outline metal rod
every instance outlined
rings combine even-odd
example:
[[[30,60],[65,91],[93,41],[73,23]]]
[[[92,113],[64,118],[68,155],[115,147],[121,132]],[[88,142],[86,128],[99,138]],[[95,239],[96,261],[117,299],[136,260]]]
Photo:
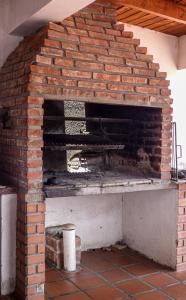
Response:
[[[172,122],[172,160],[171,162],[172,172],[171,176],[172,180],[177,182],[178,180],[178,163],[177,146],[177,129],[176,122]]]
[[[54,116],[44,116],[44,120],[59,121],[83,121],[102,122],[112,123],[113,122],[120,123],[133,122],[133,120],[131,119],[115,118],[95,117],[72,117]]]
[[[178,162],[177,147],[177,125],[175,121],[175,144],[176,148],[175,148],[176,162],[176,181],[178,181]]]
[[[91,145],[83,144],[85,145],[72,145],[68,144],[70,145],[56,145],[44,146],[44,149],[47,150],[54,151],[71,150],[92,150],[96,151],[109,150],[123,150],[125,147],[125,145]]]

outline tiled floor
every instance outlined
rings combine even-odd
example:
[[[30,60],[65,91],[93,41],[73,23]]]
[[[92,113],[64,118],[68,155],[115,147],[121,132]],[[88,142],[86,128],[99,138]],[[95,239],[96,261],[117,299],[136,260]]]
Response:
[[[68,273],[57,271],[51,268],[47,267],[46,274],[47,281],[45,289],[46,293],[46,300],[125,300],[129,299],[144,300],[166,300],[171,299],[182,300],[186,300],[186,272],[180,272],[178,273],[162,267],[148,260],[142,256],[128,249],[120,251],[115,251],[107,252],[99,250],[88,252],[84,252],[82,256],[82,264],[79,272],[73,273]]]

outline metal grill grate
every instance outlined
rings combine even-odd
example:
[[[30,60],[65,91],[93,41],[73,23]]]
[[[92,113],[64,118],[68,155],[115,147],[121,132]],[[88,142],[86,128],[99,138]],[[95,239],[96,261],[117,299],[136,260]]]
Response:
[[[171,179],[174,181],[178,181],[178,165],[177,148],[177,133],[176,122],[172,122],[172,147],[171,164]]]
[[[172,147],[171,164],[171,178],[172,180],[177,182],[179,178],[178,163],[178,159],[182,157],[182,149],[181,145],[178,145],[177,142],[177,129],[176,122],[172,122]],[[178,156],[178,148],[180,153]]]

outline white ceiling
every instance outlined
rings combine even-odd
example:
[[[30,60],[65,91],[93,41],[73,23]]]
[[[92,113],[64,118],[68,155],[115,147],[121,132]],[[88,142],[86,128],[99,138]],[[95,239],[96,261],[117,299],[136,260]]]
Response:
[[[0,0],[1,9],[0,12],[0,26],[5,32],[21,36],[29,34],[35,30],[39,27],[50,21],[61,21],[75,12],[93,2],[93,0],[30,0]]]

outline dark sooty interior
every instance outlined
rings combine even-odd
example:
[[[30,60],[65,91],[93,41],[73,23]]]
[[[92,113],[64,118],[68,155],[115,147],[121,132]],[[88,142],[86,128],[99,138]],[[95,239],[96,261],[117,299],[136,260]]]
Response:
[[[114,105],[91,103],[87,103],[75,101],[59,101],[47,100],[44,104],[44,147],[43,152],[45,184],[59,184],[64,178],[71,177],[88,177],[90,178],[107,176],[106,174],[127,174],[131,176],[145,177],[160,177],[160,156],[162,123],[161,118],[161,109],[144,107],[119,105]]]

